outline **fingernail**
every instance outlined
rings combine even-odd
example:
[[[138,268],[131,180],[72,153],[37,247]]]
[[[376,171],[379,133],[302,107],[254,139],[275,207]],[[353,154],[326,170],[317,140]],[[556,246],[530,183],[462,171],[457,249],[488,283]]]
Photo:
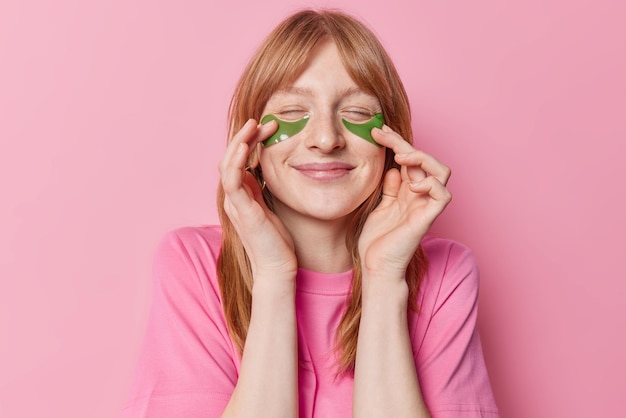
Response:
[[[391,128],[390,128],[385,124],[384,126],[383,124],[382,130],[385,132],[391,132]]]

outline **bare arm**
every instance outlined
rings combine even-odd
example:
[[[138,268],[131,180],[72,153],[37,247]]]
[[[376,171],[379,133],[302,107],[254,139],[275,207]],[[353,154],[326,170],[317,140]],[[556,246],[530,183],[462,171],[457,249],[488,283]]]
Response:
[[[406,269],[419,244],[435,219],[444,209],[451,197],[445,186],[450,175],[449,169],[432,157],[415,149],[387,126],[382,129],[374,129],[371,133],[377,142],[392,149],[396,154],[396,162],[401,165],[401,170],[393,169],[386,173],[383,186],[383,197],[381,203],[368,217],[359,240],[359,253],[363,267],[362,311],[355,367],[354,416],[359,418],[382,416],[407,417],[431,417],[422,397],[413,357],[408,325],[408,287],[405,279]]]
[[[294,294],[296,289],[282,288],[276,286],[255,284],[253,291],[252,315],[243,355],[239,379],[225,411],[222,417],[258,417],[260,413],[264,416],[293,418],[297,416],[298,407],[297,362],[297,345]],[[260,278],[254,278],[258,282]]]
[[[244,168],[250,151],[261,141],[270,136],[277,128],[275,121],[259,127],[254,120],[250,120],[231,141],[220,164],[220,172],[225,195],[224,208],[239,235],[250,260],[253,275],[252,304],[251,320],[244,349],[239,377],[231,398],[222,417],[248,417],[269,416],[279,418],[296,418],[298,413],[297,354],[297,334],[295,310],[295,279],[297,264],[291,237],[280,220],[266,207],[256,180]]]
[[[430,416],[422,399],[415,368],[409,336],[407,320],[407,302],[408,290],[405,282],[399,279],[392,284],[377,285],[384,281],[370,276],[372,282],[377,283],[364,290],[363,301],[355,370],[354,417],[377,417],[386,416],[414,418]]]

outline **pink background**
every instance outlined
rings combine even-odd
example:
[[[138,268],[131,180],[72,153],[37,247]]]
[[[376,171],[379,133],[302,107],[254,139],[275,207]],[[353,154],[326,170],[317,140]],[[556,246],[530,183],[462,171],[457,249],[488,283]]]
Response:
[[[0,417],[114,417],[118,413],[128,389],[150,303],[150,272],[154,247],[164,232],[177,226],[215,223],[216,164],[224,148],[227,102],[243,66],[261,39],[284,15],[303,6],[333,6],[353,13],[371,24],[395,60],[412,101],[418,144],[454,168],[450,185],[455,200],[435,227],[435,233],[462,241],[474,249],[482,270],[480,324],[487,363],[502,417],[626,417],[626,275],[623,270],[626,202],[624,158],[626,153],[626,42],[623,26],[625,8],[617,1],[398,1],[370,2],[350,0],[299,2],[268,0],[263,2],[155,1],[3,0],[0,5]]]

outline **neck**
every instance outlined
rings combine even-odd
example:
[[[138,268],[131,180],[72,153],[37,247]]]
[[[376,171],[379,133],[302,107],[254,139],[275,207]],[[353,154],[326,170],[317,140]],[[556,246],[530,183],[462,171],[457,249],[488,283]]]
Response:
[[[348,218],[327,221],[318,219],[304,218],[292,219],[288,216],[280,216],[289,231],[294,242],[299,268],[325,273],[342,273],[353,267],[351,257],[345,244]]]

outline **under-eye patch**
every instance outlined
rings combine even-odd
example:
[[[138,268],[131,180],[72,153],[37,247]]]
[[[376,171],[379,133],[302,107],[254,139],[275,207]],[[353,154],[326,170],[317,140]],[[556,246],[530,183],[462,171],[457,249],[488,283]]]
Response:
[[[362,138],[374,144],[379,147],[383,146],[379,144],[371,137],[371,132],[373,128],[382,128],[385,122],[382,113],[377,113],[368,121],[360,124],[352,123],[342,118],[342,121],[344,125],[349,131]]]
[[[261,119],[261,124],[264,124],[274,120],[278,123],[278,128],[272,136],[262,143],[266,147],[281,142],[297,134],[303,130],[309,119],[310,115],[306,114],[302,119],[293,122],[281,120],[274,115],[268,114]]]

